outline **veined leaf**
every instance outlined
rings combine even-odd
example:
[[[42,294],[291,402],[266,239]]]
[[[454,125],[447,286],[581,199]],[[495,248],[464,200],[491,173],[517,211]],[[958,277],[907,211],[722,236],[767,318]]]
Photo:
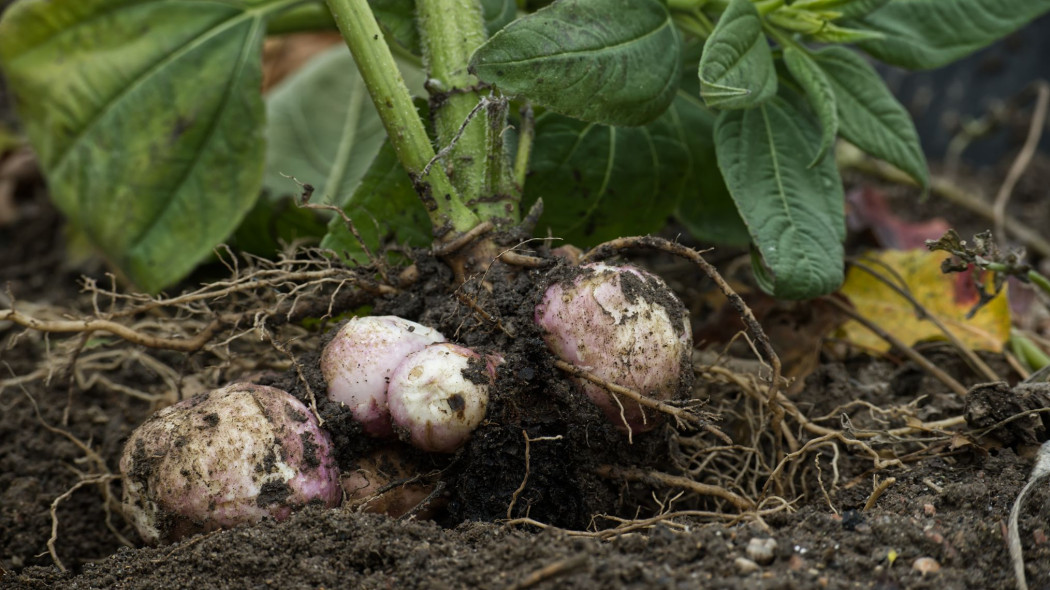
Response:
[[[699,178],[690,139],[692,135],[710,133],[709,123],[705,126],[705,113],[695,100],[682,94],[657,121],[642,127],[617,127],[585,122],[550,113],[540,116],[537,121],[531,173],[525,188],[525,208],[541,196],[544,201],[544,213],[539,222],[540,231],[552,230],[553,235],[579,245],[591,245],[614,237],[656,231],[664,225],[682,196],[695,199],[706,184]]]
[[[387,140],[382,145],[357,188],[343,208],[352,221],[359,234],[374,254],[384,245],[390,242],[406,243],[410,246],[422,247],[431,243],[432,237],[430,221],[418,197],[406,172],[400,163],[391,143]],[[334,250],[348,260],[365,261],[364,251],[341,217],[335,216],[329,224],[328,231],[320,246]]]
[[[815,167],[807,168],[812,147],[818,143],[820,131],[815,121],[783,99],[777,97],[753,109],[724,111],[716,121],[714,137],[719,166],[740,213],[748,227],[758,255],[768,274],[766,288],[779,298],[803,299],[835,291],[843,280],[843,241],[845,234],[843,189],[834,160],[827,157]]]
[[[259,91],[261,46],[267,16],[295,3],[290,0],[260,1],[94,0],[26,1],[13,4],[0,23],[0,57],[29,137],[38,154],[56,204],[120,270],[141,288],[154,292],[184,277],[217,243],[227,237],[256,200],[262,176],[264,111]]]
[[[701,86],[700,95],[709,107],[725,109],[749,108],[762,103],[775,95],[777,87],[776,76],[770,49],[762,30],[762,22],[756,7],[748,0],[732,0],[705,44],[698,71]]]
[[[385,139],[386,134],[363,81],[348,50],[340,45],[318,56],[271,91],[267,97],[268,126],[267,130],[268,146],[264,185],[274,197],[290,194],[297,195],[300,189],[288,176],[294,176],[299,182],[311,184],[315,189],[314,200],[342,204],[348,199],[374,159]],[[423,73],[403,64],[402,71],[410,88],[422,89]]]
[[[556,112],[588,121],[618,125],[641,125],[657,119],[673,100],[680,76],[680,37],[664,4],[658,0],[561,0],[507,25],[478,49],[471,61],[471,67],[481,80],[495,84],[506,93],[523,96]]]
[[[1018,29],[1050,9],[1050,0],[891,0],[886,6],[857,20],[852,26],[884,33],[885,40],[861,42],[859,47],[881,61],[911,69],[930,69],[949,63],[967,55]]]
[[[857,54],[845,48],[829,47],[814,54],[814,58],[824,72],[834,88],[839,115],[839,132],[846,139],[867,153],[882,159],[899,168],[925,187],[928,185],[928,171],[925,159],[913,121],[903,106],[897,101],[873,67]]]
[[[834,90],[824,73],[808,54],[792,47],[784,48],[783,58],[784,62],[792,76],[804,89],[808,102],[817,115],[821,125],[821,138],[820,145],[810,167],[821,161],[834,142],[838,129],[838,117]]]

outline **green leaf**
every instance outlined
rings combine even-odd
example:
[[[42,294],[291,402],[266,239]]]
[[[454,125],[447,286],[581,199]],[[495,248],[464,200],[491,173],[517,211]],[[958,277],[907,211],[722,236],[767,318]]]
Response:
[[[834,291],[843,281],[843,242],[845,234],[843,194],[842,184],[833,158],[826,158],[814,168],[806,168],[811,149],[819,140],[819,126],[808,115],[777,96],[756,109],[724,111],[716,121],[714,135],[719,166],[735,202],[749,230],[767,277],[764,287],[778,297],[793,299],[809,298]]]
[[[715,116],[712,112],[702,106],[694,95],[681,91],[669,114],[678,119],[673,125],[687,149],[689,160],[688,166],[682,169],[683,182],[674,216],[696,239],[711,243],[736,246],[744,246],[750,242],[750,237],[718,169],[713,136]]]
[[[352,196],[343,208],[367,246],[376,254],[383,245],[393,242],[422,248],[432,243],[431,225],[408,176],[398,159],[391,143],[385,140]],[[341,217],[336,216],[330,222],[327,234],[320,245],[336,251],[346,259],[362,262],[367,260],[360,243],[349,230]]]
[[[680,37],[667,9],[659,0],[562,0],[509,24],[478,49],[471,61],[471,68],[482,81],[495,84],[505,93],[523,96],[556,112],[588,121],[618,125],[641,125],[655,120],[673,101],[680,76]]]
[[[294,176],[299,182],[311,184],[316,190],[314,200],[339,204],[349,198],[385,140],[386,134],[363,81],[348,50],[340,45],[313,59],[271,91],[267,98],[268,125],[267,132],[268,145],[264,185],[274,197],[299,194],[300,188],[289,176]]]
[[[762,30],[762,22],[757,10],[749,0],[732,0],[711,35],[706,41],[698,72],[701,85],[700,95],[709,107],[725,109],[751,108],[766,101],[776,94],[777,84],[771,51]]]
[[[241,250],[263,257],[273,257],[281,251],[282,245],[309,238],[315,242],[326,233],[326,223],[315,210],[299,207],[295,197],[275,198],[271,197],[259,199],[243,220],[232,236],[232,245]]]
[[[925,187],[929,182],[927,165],[913,121],[905,109],[890,92],[874,68],[862,57],[844,47],[829,47],[814,54],[814,58],[824,72],[834,88],[839,117],[839,134],[865,152],[882,159],[899,168]]]
[[[549,228],[554,236],[581,246],[592,245],[618,236],[652,232],[662,228],[684,195],[695,196],[705,185],[697,180],[690,142],[691,135],[710,134],[710,127],[704,127],[704,113],[696,100],[682,93],[659,119],[643,127],[617,127],[585,122],[548,112],[537,118],[531,173],[525,187],[525,209],[542,196],[545,210],[538,225],[542,234]]]
[[[841,13],[842,17],[853,17],[862,16],[875,11],[887,4],[891,0],[798,0],[792,4],[792,8],[818,11],[829,10]]]
[[[491,36],[503,28],[515,19],[517,15],[517,5],[515,0],[481,0],[483,17],[487,34]]]
[[[291,5],[291,1],[260,2],[149,0],[28,0],[11,6],[0,23],[0,57],[29,137],[38,154],[56,204],[122,272],[140,287],[154,292],[184,277],[217,243],[226,238],[251,207],[259,191],[262,172],[264,111],[259,89],[261,82],[260,56],[266,16]]]
[[[817,115],[821,126],[821,138],[819,148],[809,167],[813,166],[820,162],[834,142],[838,129],[838,117],[834,90],[825,74],[806,52],[788,46],[783,53],[784,62],[792,76],[801,86],[811,107]]]
[[[415,20],[415,0],[369,0],[369,4],[377,21],[386,34],[392,38],[400,45],[415,55],[421,55],[421,45],[418,31]]]
[[[853,23],[855,27],[881,32],[886,36],[885,40],[864,42],[859,45],[864,51],[884,62],[911,69],[930,69],[955,61],[1013,32],[1050,9],[1050,0],[891,0],[887,5]]]

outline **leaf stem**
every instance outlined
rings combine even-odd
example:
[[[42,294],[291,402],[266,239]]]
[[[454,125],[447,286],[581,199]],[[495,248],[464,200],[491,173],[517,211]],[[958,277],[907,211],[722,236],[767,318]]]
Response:
[[[441,240],[466,231],[478,224],[478,217],[466,207],[441,166],[434,166],[425,177],[422,172],[434,155],[434,150],[413,104],[411,97],[381,30],[366,0],[326,0],[338,26],[350,50],[400,161],[408,173],[428,212],[436,238]]]
[[[513,171],[514,178],[519,194],[523,193],[532,146],[535,136],[535,119],[531,104],[526,102],[520,111],[521,125]]]
[[[465,123],[481,100],[477,87],[480,81],[468,71],[469,60],[474,50],[485,41],[485,32],[480,3],[476,0],[416,0],[417,19],[428,77],[427,86],[431,93],[431,109],[439,144],[446,147],[455,140],[446,163],[451,169],[452,180],[467,205],[474,209],[482,194],[485,178],[485,149],[488,114],[483,108],[472,121]]]

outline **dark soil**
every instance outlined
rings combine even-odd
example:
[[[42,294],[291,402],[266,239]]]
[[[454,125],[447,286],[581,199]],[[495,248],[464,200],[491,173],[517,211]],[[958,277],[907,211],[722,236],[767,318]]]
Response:
[[[49,362],[68,337],[27,332],[0,322],[0,587],[7,588],[699,588],[1012,588],[1015,582],[1006,547],[1006,523],[1012,504],[1032,468],[1035,446],[1047,436],[1041,423],[985,440],[963,427],[958,435],[869,440],[885,459],[901,459],[900,465],[873,469],[873,459],[851,443],[857,431],[903,427],[909,417],[929,422],[964,414],[965,403],[915,366],[892,357],[843,356],[828,348],[791,398],[801,411],[827,428],[843,428],[845,442],[814,449],[785,471],[785,488],[769,490],[791,502],[787,509],[772,500],[747,517],[726,503],[656,483],[603,475],[603,465],[680,474],[683,441],[722,445],[713,435],[680,434],[668,423],[631,443],[558,374],[530,320],[539,272],[487,276],[494,290],[466,289],[463,293],[501,320],[502,330],[448,293],[450,271],[425,255],[417,260],[421,278],[412,292],[377,301],[373,313],[396,313],[437,327],[453,340],[507,356],[487,419],[464,451],[452,456],[410,455],[441,487],[434,521],[419,521],[350,511],[308,509],[281,523],[272,522],[191,537],[163,547],[144,547],[118,512],[119,480],[83,478],[115,470],[129,432],[148,417],[156,405],[102,382],[77,382],[67,363]],[[91,309],[76,285],[82,273],[107,282],[98,265],[71,266],[59,216],[47,203],[41,179],[23,179],[16,193],[18,220],[0,227],[0,309],[13,299],[38,311]],[[735,491],[757,498],[769,472],[768,416],[735,385],[699,379],[692,393],[736,444],[728,452],[738,476]],[[1050,489],[1038,485],[1021,510],[1020,529],[1030,588],[1050,588]],[[296,357],[305,381],[293,369],[242,375],[225,366],[220,374],[285,387],[305,401],[323,389],[316,362],[324,331],[316,329]],[[341,468],[349,469],[377,444],[361,437],[346,411],[320,398],[317,407],[333,435]],[[1045,194],[1050,167],[1038,160],[1016,192],[1011,212],[1039,229],[1047,218]],[[666,276],[696,314],[705,311],[704,294],[712,288],[674,261],[643,259]],[[944,214],[953,226],[985,229],[989,223],[931,200],[920,205],[912,192],[895,196],[907,200],[910,219]],[[130,361],[106,373],[110,383],[154,392],[166,385],[156,374]],[[1050,395],[1032,395],[1017,403],[1002,386],[986,397],[990,417],[1012,416],[1010,402],[1029,411]],[[982,382],[952,351],[935,348],[923,352],[968,387]],[[166,364],[180,369],[179,390],[189,389],[201,358],[154,352]],[[733,477],[705,472],[696,480],[726,485]],[[800,342],[774,338],[785,357]],[[895,480],[873,501],[872,490],[888,477]],[[987,357],[998,372],[1011,374],[1001,358]],[[776,540],[764,554],[748,544]],[[814,439],[789,421],[794,438]],[[1001,179],[1004,159],[986,176]],[[51,371],[47,378],[27,378],[42,367]],[[506,524],[507,516],[542,524]],[[526,437],[561,437],[526,445]],[[683,511],[673,518],[653,518],[667,511]],[[746,450],[756,440],[761,452]]]

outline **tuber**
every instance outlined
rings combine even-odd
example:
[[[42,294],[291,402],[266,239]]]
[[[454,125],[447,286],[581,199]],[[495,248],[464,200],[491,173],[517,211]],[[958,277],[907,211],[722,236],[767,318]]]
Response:
[[[427,505],[422,505],[436,488],[434,484],[420,478],[422,467],[397,449],[388,447],[377,451],[356,461],[356,468],[342,477],[341,484],[346,496],[344,507],[350,510],[384,514],[397,518],[414,511],[418,519],[430,519],[445,502],[444,498],[436,498]]]
[[[633,390],[654,400],[667,400],[690,385],[691,332],[687,315],[681,302],[660,278],[635,267],[592,263],[574,269],[573,276],[549,286],[535,310],[535,319],[549,348],[557,357],[604,380]],[[650,431],[657,423],[656,416],[649,413],[637,402],[611,392],[597,384],[575,377],[574,382],[604,413],[614,424],[634,432]]]
[[[293,510],[311,503],[334,508],[341,500],[338,468],[334,459],[330,440],[305,405],[283,390],[249,383],[236,383],[180,402],[156,413],[130,435],[119,463],[124,485],[123,500],[124,513],[146,543],[170,542],[191,534],[256,522],[268,517],[283,521]]]
[[[323,350],[320,363],[323,376],[328,385],[328,398],[346,405],[368,435],[379,437],[391,436],[392,432],[387,402],[387,383],[393,371],[409,354],[421,350],[427,345],[445,341],[444,336],[432,328],[394,316],[353,317],[338,332]]]
[[[395,429],[403,440],[424,451],[450,453],[462,446],[484,417],[488,401],[489,386],[495,381],[495,366],[500,360],[496,357],[484,358],[470,349],[450,343],[439,343],[427,347],[406,357],[391,376],[388,392],[390,414]]]

